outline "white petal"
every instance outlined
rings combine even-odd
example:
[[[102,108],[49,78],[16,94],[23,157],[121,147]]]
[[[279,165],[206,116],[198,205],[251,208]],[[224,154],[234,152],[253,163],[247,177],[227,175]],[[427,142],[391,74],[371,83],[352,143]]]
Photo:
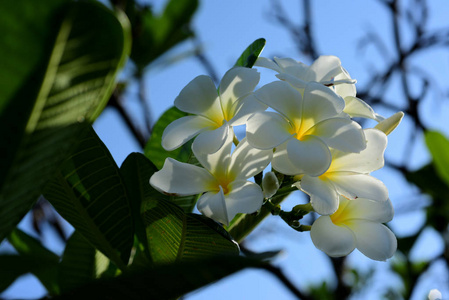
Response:
[[[337,84],[332,87],[335,92],[339,95],[344,98],[349,96],[354,97],[356,96],[356,88],[355,86],[356,80],[352,79],[347,71],[343,68],[342,69],[342,73],[341,73],[334,78],[334,82],[342,82],[346,80],[347,84]]]
[[[239,98],[247,95],[252,92],[258,83],[260,78],[260,73],[253,69],[241,67],[233,68],[226,72],[222,79],[219,87],[221,104],[224,112],[225,112],[227,120],[229,120],[234,116],[231,113],[231,109],[235,101]]]
[[[257,149],[249,145],[245,137],[240,142],[232,154],[231,159],[229,170],[229,175],[234,174],[233,178],[244,180],[254,176],[259,173],[263,171],[271,161],[273,155],[273,151],[271,149],[267,150],[263,150]]]
[[[366,148],[366,142],[364,132],[359,124],[349,119],[339,118],[329,118],[318,123],[310,129],[304,134],[311,134],[319,137],[330,147],[346,152],[359,152]]]
[[[387,144],[387,136],[382,132],[375,129],[367,129],[364,130],[366,141],[366,148],[358,153],[349,153],[332,149],[332,162],[329,171],[349,171],[361,173],[369,173],[384,167],[384,154]]]
[[[356,246],[355,242],[355,238],[353,234],[350,230],[345,227],[341,227],[333,224],[329,216],[321,216],[313,223],[310,234],[312,241],[317,248],[323,251],[330,256],[335,257],[345,256],[352,252]]]
[[[224,224],[229,225],[229,221],[225,199],[223,192],[223,190],[220,186],[220,192],[209,192],[202,195],[199,199],[197,205],[197,209],[204,215],[215,220]]]
[[[310,201],[315,211],[321,215],[328,215],[332,214],[337,211],[339,202],[339,196],[336,190],[331,181],[326,178],[311,177],[306,175],[301,180],[298,184],[294,184],[299,188],[310,196]]]
[[[380,121],[375,127],[375,128],[380,130],[386,134],[387,135],[391,133],[400,123],[404,115],[405,114],[401,111],[396,113],[390,117],[386,119],[380,120]],[[379,116],[378,119],[379,121]]]
[[[207,154],[214,153],[223,146],[227,137],[229,133],[229,125],[226,123],[216,129],[207,131],[204,131],[197,136],[192,145],[192,150],[196,153],[203,153]]]
[[[185,116],[170,123],[165,129],[162,136],[162,145],[165,150],[171,151],[179,147],[195,136],[201,132],[209,130],[213,130],[218,126],[213,122],[205,117],[199,116]]]
[[[297,168],[301,169],[303,174],[304,173],[311,176],[318,176],[324,173],[329,168],[331,161],[331,154],[329,148],[323,141],[316,137],[312,136],[306,136],[300,141],[296,139],[291,139],[287,144],[287,148],[288,156],[292,164]]]
[[[247,128],[246,133],[248,141],[253,147],[260,149],[271,149],[279,145],[294,136],[290,132],[292,129],[290,125],[286,119],[280,115],[274,112],[265,111],[263,112],[256,113],[249,118],[247,122]]]
[[[297,175],[301,173],[303,171],[299,168],[295,167],[295,165],[293,165],[288,157],[287,149],[287,145],[288,141],[276,147],[276,150],[273,155],[273,161],[272,159],[271,165],[274,169],[283,174],[288,175]]]
[[[236,101],[231,109],[233,117],[229,122],[230,126],[235,126],[242,125],[246,123],[248,118],[253,114],[257,112],[265,111],[268,106],[257,99],[253,94],[248,95],[248,96],[240,98]]]
[[[225,201],[226,203],[228,220],[232,220],[237,213],[253,213],[257,211],[262,206],[263,202],[263,193],[260,187],[256,184],[252,182],[246,181],[233,181],[228,187],[230,191],[229,193],[225,195]]]
[[[345,200],[348,202],[345,210],[351,211],[344,220],[357,219],[369,220],[371,221],[381,223],[386,223],[392,220],[394,215],[394,210],[390,198],[385,201],[381,202],[363,198],[359,198],[355,200]],[[341,199],[345,197],[340,197]],[[345,201],[344,199],[341,201]]]
[[[371,259],[381,261],[385,261],[393,256],[397,248],[397,241],[395,236],[385,225],[369,221],[357,220],[353,220],[349,226],[355,235],[356,239],[356,246],[358,250]]]
[[[310,71],[310,67],[303,63],[302,63],[290,58],[282,58],[274,57],[274,59],[278,65],[279,65],[282,70],[282,73],[286,73],[298,78],[299,78],[307,82],[315,80],[315,75],[313,71]]]
[[[214,177],[206,170],[202,168],[189,164],[179,162],[171,158],[167,158],[162,169],[154,174],[150,179],[150,184],[156,189],[167,194],[186,195],[192,195],[213,189],[216,181]]]
[[[314,72],[315,76],[314,81],[327,81],[331,80],[336,76],[342,72],[341,62],[339,58],[335,56],[319,56],[313,63],[310,67],[310,70]]]
[[[346,104],[344,110],[344,112],[351,116],[352,117],[358,117],[367,118],[371,119],[376,120],[376,115],[374,111],[367,103],[360,99],[355,97],[350,96],[346,96],[344,99]]]
[[[290,122],[299,124],[301,118],[302,98],[301,94],[287,83],[282,81],[275,81],[264,86],[258,90],[254,93],[255,97],[281,114],[289,120]]]
[[[297,89],[304,90],[307,85],[308,82],[289,74],[285,73],[281,73],[276,75],[277,78],[283,81],[285,81]]]
[[[363,198],[371,199],[377,201],[386,201],[388,198],[388,191],[386,187],[382,181],[371,176],[366,174],[362,174],[347,172],[334,172],[330,173],[325,174],[333,183],[337,189],[338,193],[339,193],[350,199]]]
[[[264,57],[258,57],[258,58],[255,63],[254,66],[257,66],[267,68],[275,71],[280,73],[282,71],[278,65],[276,63],[269,59]]]
[[[174,102],[175,106],[182,111],[193,114],[201,115],[220,123],[224,118],[218,94],[215,86],[211,78],[205,75],[201,75],[192,80],[187,86],[183,88]]]
[[[230,160],[230,155],[233,143],[234,134],[232,128],[224,125],[219,129],[223,131],[217,130],[209,133],[215,133],[216,136],[201,134],[197,138],[192,145],[193,153],[203,167],[216,177],[220,177],[226,174]],[[221,143],[221,145],[218,149],[211,153],[208,143],[209,142],[214,145],[214,148]]]
[[[343,111],[345,103],[344,100],[328,88],[318,83],[312,82],[306,85],[304,92],[303,103],[303,126],[307,129],[311,127],[315,124],[323,120],[335,117],[339,115]]]

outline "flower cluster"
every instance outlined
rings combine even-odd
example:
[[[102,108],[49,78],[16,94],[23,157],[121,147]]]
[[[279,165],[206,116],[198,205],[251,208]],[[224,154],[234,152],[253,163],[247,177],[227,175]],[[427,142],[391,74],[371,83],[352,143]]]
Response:
[[[273,81],[256,90],[260,77],[256,69],[237,67],[231,69],[224,76],[217,90],[212,80],[206,76],[198,76],[183,89],[175,100],[175,107],[190,114],[171,123],[163,132],[162,145],[166,150],[174,150],[193,138],[192,152],[202,167],[167,158],[162,169],[151,177],[150,184],[160,192],[182,196],[201,194],[197,204],[198,211],[228,226],[237,213],[254,213],[275,194],[279,186],[274,172],[268,172],[261,183],[263,188],[249,179],[265,170],[270,163],[273,170],[294,179],[294,186],[310,196],[310,205],[320,216],[311,226],[311,237],[315,246],[331,256],[347,255],[356,248],[369,257],[376,260],[385,260],[393,255],[396,249],[396,239],[393,234],[384,224],[393,218],[393,209],[385,185],[369,174],[385,165],[383,157],[387,142],[387,136],[401,121],[403,114],[400,112],[387,119],[375,113],[367,103],[356,97],[355,81],[341,65],[340,60],[334,56],[320,56],[310,67],[292,59],[274,59],[258,58],[256,65],[274,70],[279,81]],[[378,122],[375,128],[362,129],[353,117],[369,118]],[[246,125],[246,137],[239,142],[234,133],[234,126]]]

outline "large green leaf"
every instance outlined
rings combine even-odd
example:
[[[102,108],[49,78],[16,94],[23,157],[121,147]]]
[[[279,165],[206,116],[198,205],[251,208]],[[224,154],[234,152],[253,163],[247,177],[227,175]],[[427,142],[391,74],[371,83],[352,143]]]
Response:
[[[62,258],[60,265],[59,281],[62,294],[63,293],[72,290],[77,287],[81,286],[101,276],[108,268],[110,264],[110,260],[92,246],[82,235],[75,231],[68,240]]]
[[[445,181],[448,186],[449,184],[449,140],[442,134],[438,132],[434,131],[425,131],[425,140],[428,148],[431,154],[433,159],[433,163],[435,166],[437,172],[441,179]]]
[[[175,299],[186,293],[216,281],[245,268],[264,268],[267,264],[257,260],[237,256],[227,257],[226,256],[196,261],[186,262],[157,266],[153,268],[127,273],[115,278],[107,280],[100,280],[93,282],[70,293],[62,295],[59,299],[85,299],[87,294],[91,299],[107,299],[111,300],[155,299],[161,300],[168,299]]]
[[[100,4],[91,2],[77,2],[63,5],[65,1],[49,0],[44,5],[37,1],[17,0],[0,4],[0,64],[2,68],[0,75],[0,82],[7,82],[8,88],[0,96],[0,126],[8,129],[0,131],[0,195],[0,241],[9,233],[32,206],[46,183],[53,175],[57,168],[78,142],[78,135],[86,128],[77,124],[82,121],[93,122],[105,105],[112,91],[116,73],[124,62],[129,46],[129,40],[122,24],[113,13]]]
[[[237,60],[234,66],[239,66],[243,67],[252,68],[258,58],[265,47],[266,41],[264,38],[261,38],[256,40],[246,48],[242,54]]]
[[[142,153],[131,153],[125,160],[120,168],[120,172],[128,192],[133,216],[135,233],[139,241],[139,245],[140,251],[146,252],[148,258],[150,258],[147,246],[148,245],[145,228],[142,220],[140,216],[140,213],[142,202],[158,197],[162,196],[159,192],[152,188],[149,182],[150,177],[158,170]]]
[[[133,224],[128,196],[117,166],[107,148],[98,137],[91,127],[84,136],[79,136],[80,144],[72,156],[64,162],[54,179],[48,184],[44,191],[44,196],[68,222],[72,225],[91,243],[122,269],[124,269],[128,261],[133,241]]]
[[[153,262],[157,264],[164,263],[169,263],[177,261],[185,261],[194,260],[221,255],[238,255],[239,248],[226,231],[220,225],[209,219],[199,215],[188,213],[184,213],[182,209],[173,203],[163,200],[152,200],[143,202],[141,211],[143,220],[146,230],[149,251]]]
[[[38,278],[48,291],[49,293],[54,295],[59,293],[59,286],[57,281],[58,275],[59,256],[46,248],[37,240],[18,229],[15,229],[8,237],[8,239],[11,244],[17,251],[20,255],[21,258],[14,258],[17,262],[17,269],[24,273],[31,272]],[[15,270],[12,274],[18,274]],[[27,269],[24,265],[27,265]]]
[[[139,71],[143,70],[147,65],[165,53],[173,47],[193,35],[189,27],[192,17],[198,6],[198,0],[169,0],[164,10],[160,16],[154,15],[151,10],[146,7],[141,8],[133,4],[134,2],[129,1],[133,5],[128,5],[126,12],[130,17],[133,29],[133,44],[131,57],[136,64]]]

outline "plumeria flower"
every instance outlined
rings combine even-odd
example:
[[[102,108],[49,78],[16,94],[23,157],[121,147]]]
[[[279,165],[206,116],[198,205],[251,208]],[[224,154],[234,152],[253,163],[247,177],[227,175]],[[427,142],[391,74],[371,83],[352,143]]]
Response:
[[[371,176],[370,173],[383,167],[384,165],[384,154],[387,144],[387,138],[384,133],[376,129],[365,129],[365,135],[367,143],[367,147],[359,153],[347,153],[339,150],[331,149],[332,161],[328,170],[323,174],[317,177],[313,177],[308,175],[300,176],[301,180],[295,183],[296,186],[310,196],[310,201],[315,211],[322,215],[328,215],[334,213],[338,207],[338,200],[340,194],[350,199],[363,198],[372,199],[376,201],[386,201],[388,197],[388,191],[383,182]],[[283,154],[275,153],[272,164],[273,168],[284,174],[294,175],[295,169],[288,165],[283,164],[282,159],[279,165],[277,156]]]
[[[320,216],[312,225],[310,234],[312,241],[316,247],[332,257],[346,256],[356,248],[365,255],[374,260],[384,261],[393,256],[397,247],[397,241],[395,235],[383,224],[393,219],[394,211],[390,200],[380,202],[362,198],[355,200],[349,200],[340,195],[340,205],[337,211],[333,214],[329,216]]]
[[[429,292],[428,296],[428,300],[443,300],[442,295],[442,293],[437,289],[433,289]]]
[[[256,70],[242,67],[238,67],[229,70],[224,76],[221,81],[218,92],[211,78],[203,75],[195,78],[183,89],[175,100],[175,106],[180,110],[187,113],[194,114],[176,120],[167,126],[163,133],[162,140],[162,144],[163,148],[169,151],[176,149],[194,137],[197,136],[194,142],[197,147],[208,153],[212,153],[218,150],[223,144],[230,132],[231,127],[244,124],[250,114],[260,110],[265,110],[266,106],[257,101],[251,94],[259,81],[260,75]]]
[[[401,122],[404,115],[404,114],[401,110],[388,118],[381,121],[375,126],[375,128],[380,130],[386,134],[387,135],[388,135],[396,129],[396,128],[400,123]]]
[[[365,139],[362,128],[343,113],[344,103],[343,99],[321,84],[312,82],[306,85],[303,97],[300,92],[287,83],[280,81],[275,81],[264,86],[254,93],[256,98],[278,112],[265,111],[256,113],[247,120],[247,137],[249,144],[256,148],[263,149],[272,149],[276,147],[276,151],[281,151],[283,155],[277,155],[278,164],[291,164],[298,172],[314,176],[318,176],[322,174],[329,168],[331,161],[330,147],[347,152],[359,152],[366,147]]]
[[[229,134],[224,144],[219,150],[212,154],[201,152],[199,148],[192,147],[195,156],[204,168],[179,162],[171,158],[167,158],[162,169],[154,174],[150,179],[150,184],[156,189],[164,193],[173,194],[183,196],[204,193],[199,199],[197,205],[198,210],[206,216],[224,224],[228,225],[237,213],[252,213],[258,210],[262,205],[264,196],[261,188],[256,184],[247,180],[265,169],[272,159],[272,151],[255,149],[248,144],[244,138],[231,154],[233,135]]]
[[[275,57],[273,61],[267,58],[259,57],[255,65],[271,69],[279,73],[276,76],[280,79],[289,83],[300,90],[304,89],[308,82],[318,82],[330,88],[344,99],[346,104],[343,111],[353,117],[361,117],[373,119],[379,122],[385,118],[375,113],[371,107],[364,101],[356,97],[356,90],[355,86],[356,80],[352,79],[347,71],[341,66],[341,62],[339,58],[334,56],[320,56],[309,66],[290,58],[279,58]]]

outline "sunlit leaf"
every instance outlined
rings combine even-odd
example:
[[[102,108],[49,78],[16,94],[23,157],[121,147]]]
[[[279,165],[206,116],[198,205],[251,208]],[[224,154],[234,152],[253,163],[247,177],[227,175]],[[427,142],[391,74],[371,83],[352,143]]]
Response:
[[[239,57],[234,66],[238,66],[250,68],[254,65],[257,59],[260,55],[264,48],[267,41],[263,38],[261,38],[256,40],[250,45],[246,48],[240,57]]]
[[[65,161],[53,180],[47,186],[44,191],[44,196],[69,223],[92,244],[122,269],[127,265],[133,240],[133,224],[128,196],[117,166],[108,150],[93,130],[89,128],[84,136],[79,136],[80,144],[71,157]]]
[[[10,232],[36,201],[47,181],[52,177],[58,166],[78,143],[78,135],[86,128],[77,124],[82,121],[93,122],[106,104],[113,89],[115,75],[123,64],[129,47],[129,36],[125,33],[123,25],[111,11],[98,3],[88,2],[76,2],[64,5],[65,1],[50,0],[43,4],[37,1],[17,0],[12,3],[7,1],[0,4],[0,64],[2,68],[0,75],[0,84],[6,83],[8,87],[0,92],[0,127],[6,129],[0,131],[0,205],[0,241]]]
[[[158,264],[163,263],[169,263],[177,261],[185,261],[194,260],[221,255],[238,255],[239,248],[226,231],[217,223],[205,217],[196,214],[184,213],[181,208],[170,202],[162,200],[151,200],[143,203],[141,212],[146,231],[148,242],[148,246],[153,262]]]
[[[442,134],[438,132],[434,131],[425,131],[425,140],[428,148],[431,154],[433,159],[433,163],[435,166],[437,172],[441,179],[445,181],[448,186],[449,184],[449,140]]]

